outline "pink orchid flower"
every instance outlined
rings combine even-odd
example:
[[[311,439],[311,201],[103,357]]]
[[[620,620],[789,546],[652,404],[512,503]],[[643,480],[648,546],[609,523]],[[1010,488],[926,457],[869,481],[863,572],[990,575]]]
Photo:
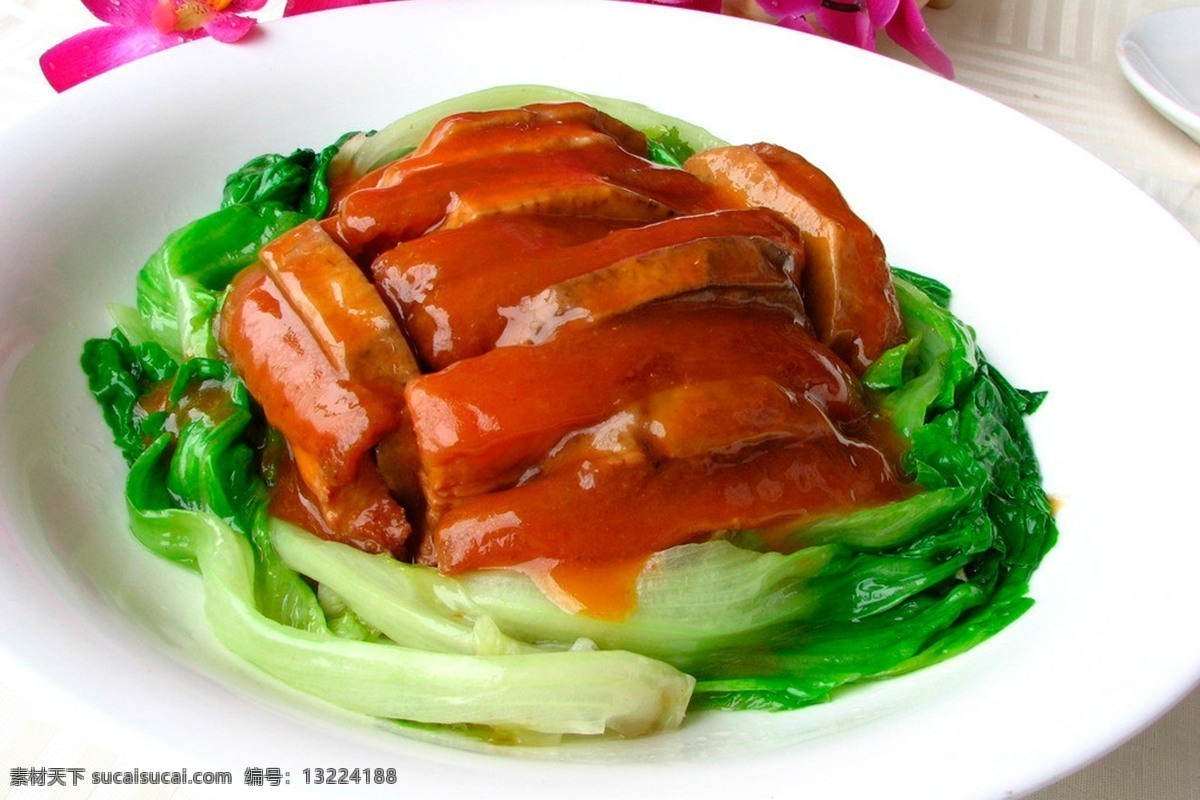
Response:
[[[81,32],[52,47],[40,59],[41,70],[53,88],[60,92],[85,80],[140,57],[206,36],[225,42],[239,41],[255,24],[255,20],[240,14],[261,9],[267,0],[83,0],[85,7],[106,25]]]
[[[812,17],[828,37],[874,51],[876,31],[883,30],[898,45],[914,55],[929,67],[948,78],[952,78],[954,73],[951,61],[932,38],[922,16],[920,7],[915,0],[756,0],[761,9],[774,17],[779,25],[811,33],[818,32]]]

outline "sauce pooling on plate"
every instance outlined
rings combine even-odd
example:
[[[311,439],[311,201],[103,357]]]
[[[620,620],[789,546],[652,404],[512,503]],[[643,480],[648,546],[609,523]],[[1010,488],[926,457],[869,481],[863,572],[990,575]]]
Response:
[[[327,537],[456,573],[487,568],[522,569],[568,608],[616,618],[633,608],[638,570],[655,551],[737,530],[774,526],[891,502],[914,492],[897,469],[898,440],[874,412],[857,376],[904,335],[882,246],[826,176],[798,155],[772,145],[722,148],[694,155],[680,170],[650,161],[644,135],[584,104],[566,103],[448,116],[413,153],[360,179],[336,198],[330,218],[302,225],[264,248],[262,258],[236,278],[218,322],[219,338],[234,366],[285,442],[272,511]]]

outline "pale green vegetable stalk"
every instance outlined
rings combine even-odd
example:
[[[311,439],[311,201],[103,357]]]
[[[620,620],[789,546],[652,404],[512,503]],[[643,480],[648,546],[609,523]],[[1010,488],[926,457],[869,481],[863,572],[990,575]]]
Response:
[[[679,546],[653,555],[638,579],[636,608],[626,619],[605,619],[572,613],[551,602],[527,576],[512,570],[483,570],[450,577],[431,569],[365,553],[347,545],[318,538],[294,526],[276,520],[271,523],[271,539],[279,555],[288,566],[335,590],[362,619],[399,641],[456,652],[471,652],[471,625],[484,620],[515,640],[567,646],[582,636],[607,649],[630,649],[692,671],[714,654],[764,643],[806,621],[852,620],[880,613],[954,574],[966,561],[958,558],[935,564],[923,560],[861,557],[840,544],[811,547],[791,555],[747,551],[722,541]],[[873,579],[879,584],[865,595],[858,588]]]
[[[218,639],[230,650],[291,687],[350,710],[381,717],[441,724],[474,723],[505,731],[559,734],[616,734],[635,737],[679,725],[687,707],[695,680],[661,662],[628,652],[579,649],[502,655],[438,653],[390,644],[345,640],[324,631],[298,629],[273,621],[258,611],[255,600],[255,559],[249,540],[210,513],[139,505],[129,503],[133,531],[142,543],[175,561],[193,561],[203,577],[206,614]],[[141,486],[155,481],[160,458],[167,454],[170,439],[164,435],[131,467],[129,497],[154,497]],[[506,644],[486,625],[469,635],[484,653],[504,652]]]

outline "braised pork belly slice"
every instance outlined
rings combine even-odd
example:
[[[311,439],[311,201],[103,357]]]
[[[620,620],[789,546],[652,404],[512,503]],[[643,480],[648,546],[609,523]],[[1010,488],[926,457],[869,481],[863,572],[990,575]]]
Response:
[[[424,363],[436,371],[466,356],[479,354],[491,348],[504,324],[496,305],[519,295],[530,282],[539,289],[542,283],[535,266],[560,254],[573,252],[573,246],[599,238],[628,223],[584,217],[528,215],[497,215],[454,230],[438,231],[402,244],[378,257],[372,264],[375,285],[394,314],[404,326],[410,342]]]
[[[683,170],[666,168],[631,154],[609,140],[547,152],[513,152],[452,163],[412,173],[397,185],[356,190],[344,198],[334,219],[338,242],[355,255],[365,254],[371,257],[399,243],[438,229],[454,228],[493,214],[543,214],[588,216],[643,222],[660,220],[677,213],[692,213],[715,209],[714,192]]]
[[[627,141],[621,141],[593,125],[590,119],[566,119],[559,121],[523,112],[518,115],[523,121],[477,124],[464,122],[436,140],[436,129],[415,152],[392,163],[379,172],[375,186],[381,188],[399,185],[416,173],[427,169],[521,153],[547,153],[589,146],[614,146],[634,156],[647,157],[646,138],[640,134]]]
[[[744,449],[772,441],[801,441],[817,436],[834,435],[852,447],[852,437],[843,433],[809,397],[791,392],[769,378],[751,377],[690,383],[654,393],[626,407],[596,425],[566,435],[541,462],[522,476],[521,484],[566,469],[576,469],[583,461],[638,463],[651,460],[690,458],[706,455],[733,455]]]
[[[264,248],[260,261],[235,278],[218,320],[218,337],[232,364],[262,408],[267,419],[286,438],[300,479],[328,527],[345,540],[363,538],[354,531],[359,519],[375,519],[371,529],[390,532],[378,546],[397,553],[409,529],[403,510],[391,497],[378,474],[370,451],[384,436],[401,428],[404,418],[403,384],[416,373],[415,360],[393,318],[364,275],[314,223],[300,226]]]
[[[293,463],[277,472],[270,505],[271,514],[300,526],[325,538],[343,542],[369,553],[388,553],[399,558],[405,558],[409,550],[413,531],[405,508],[397,503],[369,454],[365,456],[355,477],[348,483],[335,489],[314,490],[304,476],[312,474],[311,457],[302,451],[293,451]]]
[[[401,398],[404,384],[420,372],[414,356],[399,327],[374,287],[361,270],[335,243],[316,221],[308,221],[277,238],[261,251],[260,260],[270,277],[316,339],[329,363],[344,377],[395,398]]]
[[[645,135],[626,124],[588,105],[577,102],[531,104],[517,109],[461,113],[448,116],[436,124],[420,145],[410,156],[420,158],[433,152],[468,152],[477,148],[477,142],[489,135],[504,137],[515,146],[532,130],[542,128],[591,131],[607,136],[617,142],[623,149],[640,156],[647,156],[647,141]]]
[[[658,249],[617,262],[608,267],[567,280],[530,297],[524,297],[515,305],[498,309],[507,324],[496,342],[497,346],[539,345],[552,338],[566,325],[598,322],[658,300],[727,287],[769,289],[773,299],[790,292],[799,319],[802,311],[802,302],[788,274],[791,258],[789,251],[770,241],[754,237],[721,236],[702,239]]]
[[[646,554],[691,541],[707,539],[716,531],[746,528],[843,509],[878,505],[906,496],[907,490],[896,481],[881,453],[865,445],[849,446],[833,434],[747,448],[731,455],[707,455],[661,461],[591,460],[504,491],[483,494],[461,501],[441,517],[431,534],[440,570],[453,573],[479,568],[520,565],[536,559],[553,559],[576,563],[603,562]]]
[[[818,436],[832,436],[849,441],[830,420],[821,406],[806,395],[798,395],[769,379],[755,376],[743,379],[702,382],[678,387],[651,395],[639,404],[642,418],[648,421],[643,445],[652,458],[689,458],[709,454],[733,455],[747,447],[774,440],[802,441]]]
[[[301,443],[312,458],[312,474],[304,476],[318,486],[340,487],[353,479],[362,458],[383,434],[395,427],[398,416],[394,399],[349,379],[341,368],[330,361],[321,343],[260,264],[247,269],[236,278],[223,307],[219,327],[220,341],[235,369],[263,409],[267,420],[291,443]]]
[[[882,244],[868,226],[852,211],[834,183],[824,173],[797,154],[772,144],[718,148],[693,155],[684,168],[718,190],[729,204],[741,207],[761,207],[775,210],[797,226],[805,241],[806,267],[801,286],[808,314],[820,338],[860,374],[884,351],[904,340],[904,331]]]
[[[482,127],[468,136],[464,134],[451,138],[450,143],[432,149],[425,146],[365,175],[339,196],[332,208],[339,212],[345,197],[357,190],[391,188],[413,179],[415,175],[433,169],[520,153],[544,153],[594,145],[622,147],[635,155],[646,155],[644,137],[640,150],[628,150],[607,134],[580,121],[569,121],[564,123],[519,126],[499,125]]]
[[[440,226],[444,229],[458,228],[475,220],[497,214],[569,214],[575,216],[609,217],[616,220],[649,221],[667,218],[675,212],[675,207],[662,199],[648,196],[635,188],[625,186],[593,173],[570,176],[552,171],[548,174],[515,177],[508,186],[493,185],[455,195]],[[565,184],[550,188],[548,182],[563,179]]]
[[[436,369],[492,349],[510,327],[532,311],[545,314],[548,302],[569,300],[575,309],[583,308],[580,292],[594,296],[604,287],[610,292],[607,310],[592,320],[655,299],[703,287],[706,280],[732,286],[734,274],[715,267],[730,261],[731,254],[740,254],[741,272],[752,285],[776,284],[781,269],[793,281],[802,264],[803,250],[792,228],[771,211],[739,210],[671,218],[659,223],[613,231],[611,222],[580,218],[496,217],[451,231],[439,231],[401,245],[377,258],[372,267],[376,284],[406,328],[423,361]],[[668,247],[688,245],[693,264],[682,255],[671,257]],[[792,298],[791,305],[800,313],[803,307]],[[759,250],[762,259],[755,261],[752,250]],[[560,287],[567,297],[554,295]],[[581,278],[595,273],[595,279]]]
[[[406,404],[401,419],[396,428],[382,437],[375,449],[375,457],[379,475],[393,496],[397,498],[415,522],[424,519],[427,509],[427,503],[419,479],[420,453],[416,443]]]
[[[597,424],[631,403],[659,391],[695,382],[755,376],[767,377],[793,393],[811,398],[836,422],[860,418],[865,410],[851,373],[785,310],[670,301],[601,323],[569,329],[540,346],[499,348],[408,383],[406,394],[421,457],[423,486],[434,513],[451,500],[514,483],[569,433]]]
[[[534,104],[525,108],[480,112],[466,112],[449,116],[438,123],[414,151],[365,175],[337,194],[332,207],[337,210],[345,196],[359,189],[394,186],[413,173],[456,162],[518,152],[542,152],[594,143],[606,139],[634,155],[647,156],[647,143],[645,135],[605,114],[580,103]]]

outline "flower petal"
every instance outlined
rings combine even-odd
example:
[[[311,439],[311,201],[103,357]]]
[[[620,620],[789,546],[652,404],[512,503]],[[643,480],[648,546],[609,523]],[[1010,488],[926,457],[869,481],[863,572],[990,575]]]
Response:
[[[155,5],[155,0],[82,0],[84,7],[101,21],[120,27],[143,27],[149,24],[149,18],[152,10]]]
[[[864,11],[843,11],[822,7],[817,13],[818,19],[822,27],[831,38],[869,50],[874,50],[874,33],[869,14]]]
[[[758,5],[769,14],[782,18],[814,13],[821,7],[821,0],[757,0]],[[781,18],[778,24],[784,24]],[[791,23],[786,27],[792,27]]]
[[[896,14],[899,4],[899,0],[868,0],[868,10],[872,27],[877,30],[885,27],[892,19]]]
[[[285,17],[325,10],[369,4],[371,0],[287,0],[283,14]]]
[[[212,15],[202,28],[217,41],[227,43],[237,42],[257,23],[254,19],[227,12],[221,12]]]
[[[722,9],[722,0],[624,0],[627,2],[633,2],[645,4],[651,4],[664,5],[694,10],[716,13],[721,13]]]
[[[670,5],[682,8],[713,13],[721,13],[722,9],[722,0],[650,0],[653,4]]]
[[[149,16],[149,22],[156,30],[164,34],[169,34],[175,31],[180,22],[179,11],[174,0],[157,0]]]
[[[266,6],[267,0],[232,0],[223,11],[241,14],[243,13],[258,11]]]
[[[806,33],[813,34],[817,33],[812,24],[801,14],[780,17],[776,25]]]
[[[41,56],[40,63],[43,73],[53,88],[60,92],[83,81],[140,57],[198,38],[198,34],[179,33],[164,35],[149,27],[141,28],[105,26],[84,31],[56,45]]]
[[[930,34],[915,0],[901,0],[896,15],[886,27],[887,34],[897,44],[914,55],[929,67],[947,78],[954,78],[954,69],[951,60],[937,44]]]

